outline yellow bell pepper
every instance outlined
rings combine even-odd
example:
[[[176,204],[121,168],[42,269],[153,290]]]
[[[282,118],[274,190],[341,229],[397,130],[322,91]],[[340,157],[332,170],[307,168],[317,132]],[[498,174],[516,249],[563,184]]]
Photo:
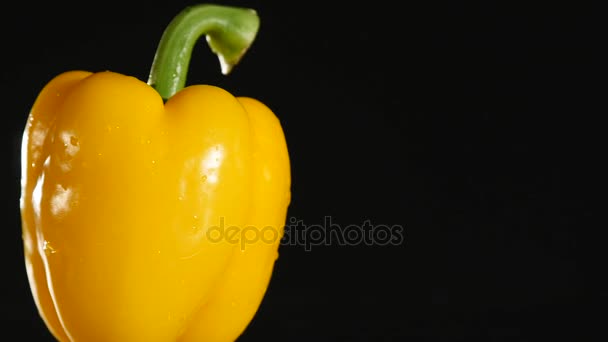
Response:
[[[24,134],[22,148],[22,186],[21,205],[25,259],[31,290],[40,314],[52,334],[60,341],[184,341],[233,341],[240,336],[256,312],[267,288],[276,258],[290,196],[290,170],[288,153],[281,125],[271,110],[257,100],[233,96],[226,91],[210,85],[194,85],[183,88],[192,46],[201,34],[206,34],[213,50],[218,54],[226,72],[235,64],[253,40],[258,28],[258,18],[254,11],[223,6],[199,5],[185,10],[171,22],[161,40],[148,83],[118,73],[73,71],[58,75],[44,87],[33,105]]]

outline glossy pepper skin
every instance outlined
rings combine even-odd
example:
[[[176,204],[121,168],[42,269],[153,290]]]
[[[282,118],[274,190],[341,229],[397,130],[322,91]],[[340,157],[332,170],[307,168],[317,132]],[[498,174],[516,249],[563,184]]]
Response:
[[[40,314],[52,334],[60,341],[144,341],[148,342],[233,341],[242,333],[256,312],[268,285],[276,258],[290,197],[290,169],[288,152],[281,125],[270,109],[257,100],[233,96],[225,90],[210,85],[193,85],[182,89],[171,85],[165,102],[158,89],[133,77],[111,72],[70,71],[57,76],[44,87],[32,107],[22,140],[22,176],[21,209],[25,260],[30,287]],[[186,15],[187,23],[195,16],[211,16],[211,32],[221,16],[250,16],[252,12],[212,7],[198,7]],[[161,63],[158,70],[172,70]],[[172,61],[170,54],[160,59]]]
[[[75,71],[59,75],[44,88],[32,108],[23,140],[22,216],[26,263],[33,294],[41,314],[54,335],[61,341],[229,341],[237,338],[255,313],[267,287],[275,260],[290,197],[290,168],[285,139],[278,120],[266,106],[251,98],[237,98],[217,87],[202,85],[186,87],[164,104],[157,92],[146,84],[134,78],[110,72],[92,73]],[[230,226],[240,229],[231,239],[218,236],[222,223],[225,233]],[[247,239],[234,243],[248,226]]]

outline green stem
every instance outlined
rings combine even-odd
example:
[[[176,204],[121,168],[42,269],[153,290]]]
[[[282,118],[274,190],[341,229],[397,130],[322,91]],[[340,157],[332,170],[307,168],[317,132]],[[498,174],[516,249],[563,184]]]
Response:
[[[156,89],[163,99],[167,100],[185,86],[190,59],[194,45],[202,35],[206,35],[206,39],[212,51],[218,56],[223,74],[228,74],[244,54],[253,42],[259,28],[259,19],[255,11],[251,9],[205,4],[186,8],[171,21],[163,33],[156,52],[149,76],[148,84]]]

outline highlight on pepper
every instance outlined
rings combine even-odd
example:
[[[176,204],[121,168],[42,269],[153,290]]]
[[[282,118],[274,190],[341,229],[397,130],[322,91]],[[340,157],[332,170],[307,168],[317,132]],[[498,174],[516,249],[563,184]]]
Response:
[[[224,73],[228,73],[253,42],[259,27],[258,15],[251,9],[204,4],[187,8],[171,21],[160,40],[147,84],[133,77],[111,72],[69,71],[56,76],[41,91],[32,107],[24,132],[22,146],[21,210],[25,265],[32,294],[39,313],[51,333],[60,341],[144,341],[148,342],[233,341],[239,337],[256,313],[270,281],[280,241],[252,243],[245,249],[226,241],[209,241],[206,232],[221,217],[227,225],[238,227],[283,227],[290,199],[290,163],[285,137],[279,120],[267,106],[252,98],[235,97],[225,90],[211,85],[185,85],[191,52],[199,37],[205,35],[212,51],[218,55]]]

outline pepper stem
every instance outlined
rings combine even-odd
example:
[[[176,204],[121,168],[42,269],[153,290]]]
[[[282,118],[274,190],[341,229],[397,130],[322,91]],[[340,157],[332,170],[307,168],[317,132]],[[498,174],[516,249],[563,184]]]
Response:
[[[185,8],[169,23],[161,38],[152,65],[148,81],[149,85],[156,89],[163,99],[167,100],[185,86],[190,59],[194,45],[202,35],[206,35],[206,39],[211,49],[219,58],[221,69],[224,75],[228,74],[241,58],[253,42],[259,28],[259,19],[255,10],[243,8],[205,4]]]

